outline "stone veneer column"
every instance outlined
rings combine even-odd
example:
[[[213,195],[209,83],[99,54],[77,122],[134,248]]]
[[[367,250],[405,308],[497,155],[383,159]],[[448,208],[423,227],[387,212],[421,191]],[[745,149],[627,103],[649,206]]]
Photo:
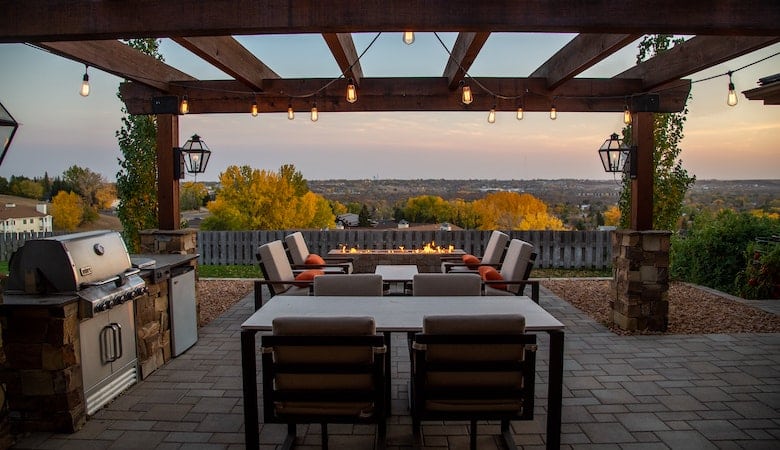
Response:
[[[669,254],[671,231],[647,231],[617,230],[612,234],[613,278],[611,285],[613,298],[610,302],[612,323],[625,330],[667,331],[668,325]]]
[[[190,228],[178,230],[144,230],[139,233],[141,249],[141,253],[162,254],[170,254],[174,253],[185,254],[194,254],[197,250],[197,230]]]

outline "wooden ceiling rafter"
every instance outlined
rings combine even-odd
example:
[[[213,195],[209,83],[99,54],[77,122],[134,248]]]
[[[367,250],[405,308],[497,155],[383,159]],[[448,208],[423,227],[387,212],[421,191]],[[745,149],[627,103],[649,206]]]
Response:
[[[780,41],[780,36],[760,37],[739,36],[726,38],[713,36],[696,36],[615,76],[614,78],[638,78],[644,80],[644,90],[651,90],[665,84],[770,45]]]
[[[642,36],[641,34],[579,34],[563,47],[532,73],[529,77],[539,77],[547,79],[548,89],[554,89],[569,80],[621,49]]]
[[[140,83],[164,91],[170,90],[169,83],[177,81],[191,81],[197,79],[151,56],[144,54],[121,42],[114,40],[106,40],[104,41],[79,41],[41,42],[34,45],[45,49],[50,52],[69,59],[74,60],[125,79]]]
[[[199,0],[149,0],[142,2],[75,0],[66,2],[53,0],[4,1],[3,8],[4,21],[0,34],[0,42],[32,42],[62,40],[120,39],[154,37],[321,33],[395,32],[406,29],[431,31],[596,33],[619,34],[663,33],[681,35],[770,36],[779,35],[780,11],[775,0],[719,0],[714,8],[712,0],[658,0],[650,2],[645,0],[601,1],[584,2],[571,0],[496,0],[488,2],[475,2],[471,0],[370,0],[357,3],[349,0],[320,0],[316,2],[282,2],[270,0],[249,2],[241,0],[215,0],[205,3]]]
[[[351,78],[357,87],[359,86],[363,75],[362,69],[352,35],[349,33],[323,33],[322,35],[342,73],[347,79]]]
[[[487,40],[490,36],[490,32],[459,32],[443,73],[444,77],[448,78],[449,82],[449,89],[453,90],[457,88],[460,82],[465,76]]]
[[[263,79],[280,78],[278,74],[268,67],[234,38],[230,36],[209,36],[207,37],[176,37],[172,38],[175,42],[255,91],[262,92]]]

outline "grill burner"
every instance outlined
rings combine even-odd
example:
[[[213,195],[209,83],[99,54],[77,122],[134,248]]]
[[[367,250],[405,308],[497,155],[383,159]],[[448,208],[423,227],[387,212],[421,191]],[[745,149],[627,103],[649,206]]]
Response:
[[[101,312],[122,304],[137,297],[146,293],[147,289],[143,280],[137,274],[141,270],[135,269],[99,283],[97,283],[77,292],[77,294],[80,298],[79,307],[79,313],[81,318],[94,317],[95,313]]]

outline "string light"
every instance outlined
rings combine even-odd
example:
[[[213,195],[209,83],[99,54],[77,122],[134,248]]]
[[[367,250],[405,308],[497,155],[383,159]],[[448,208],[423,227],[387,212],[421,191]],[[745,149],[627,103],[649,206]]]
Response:
[[[550,114],[549,116],[551,120],[556,120],[557,118],[557,109],[554,102],[553,102],[550,110]]]
[[[623,116],[623,120],[624,124],[629,125],[632,121],[632,117],[631,113],[627,104],[626,104],[624,109]]]
[[[487,122],[491,124],[495,123],[496,119],[496,105],[494,104],[492,108],[490,110],[488,115]]]
[[[187,114],[189,113],[189,109],[188,98],[187,94],[184,94],[181,101],[180,105],[179,110],[181,114]]]
[[[252,103],[251,110],[251,114],[254,118],[255,117],[258,115],[258,105],[256,100]]]
[[[403,34],[403,42],[408,45],[409,45],[413,44],[415,40],[415,36],[413,31],[404,31]]]
[[[732,71],[727,72],[729,79],[728,90],[727,105],[732,107],[737,105],[738,99],[732,79]]]
[[[346,101],[350,103],[354,103],[357,101],[357,97],[356,88],[353,82],[353,79],[350,78],[348,82],[347,88],[346,91]]]
[[[473,101],[473,97],[472,92],[469,86],[469,85],[466,84],[464,80],[460,80],[460,84],[462,87],[462,100],[461,98],[462,103],[468,105],[472,103]]]
[[[311,110],[311,114],[310,118],[312,122],[316,122],[318,119],[318,112],[316,104],[316,102],[314,102]]]
[[[85,65],[85,74],[84,74],[82,83],[79,92],[81,96],[86,97],[89,95],[90,91],[89,76],[87,72],[88,71],[88,67],[89,66]]]
[[[291,102],[289,105],[288,103],[287,116],[288,120],[294,120],[294,112]]]

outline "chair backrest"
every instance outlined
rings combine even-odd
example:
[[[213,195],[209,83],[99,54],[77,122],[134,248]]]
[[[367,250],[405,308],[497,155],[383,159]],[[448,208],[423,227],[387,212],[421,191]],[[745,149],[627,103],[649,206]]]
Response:
[[[294,274],[285,251],[284,246],[280,240],[277,240],[261,245],[258,249],[257,255],[263,276],[266,280],[277,281],[294,281]],[[278,283],[280,284],[269,284],[269,289],[271,289],[273,295],[277,295],[289,289],[291,284]]]
[[[497,264],[501,263],[507,243],[509,242],[509,237],[507,234],[497,230],[494,230],[491,234],[481,259],[481,264]]]
[[[525,334],[525,317],[518,314],[487,314],[483,315],[454,315],[428,316],[424,318],[423,331],[414,336],[413,347],[414,351],[413,378],[415,384],[413,406],[428,412],[441,413],[443,417],[459,416],[468,417],[484,415],[486,419],[492,414],[516,415],[524,419],[532,417],[535,374],[535,335]]]
[[[296,265],[301,265],[305,264],[305,261],[309,254],[308,247],[301,232],[295,232],[286,236],[285,237],[285,243],[289,252],[292,263]]]
[[[383,284],[381,275],[375,274],[328,274],[321,276],[315,277],[313,289],[315,296],[383,296]]]
[[[420,273],[413,276],[413,296],[476,296],[481,295],[481,279],[479,275],[475,273]]]
[[[526,280],[530,273],[529,266],[535,258],[534,249],[533,245],[527,242],[517,239],[512,239],[509,245],[500,270],[501,277],[505,280],[515,281]],[[522,284],[507,284],[507,290],[513,293],[520,293],[524,287]]]
[[[372,416],[375,420],[384,415],[384,379],[385,375],[384,352],[384,336],[376,334],[374,318],[368,317],[279,317],[272,322],[273,334],[262,336],[262,345],[264,421],[269,422],[366,422]]]

